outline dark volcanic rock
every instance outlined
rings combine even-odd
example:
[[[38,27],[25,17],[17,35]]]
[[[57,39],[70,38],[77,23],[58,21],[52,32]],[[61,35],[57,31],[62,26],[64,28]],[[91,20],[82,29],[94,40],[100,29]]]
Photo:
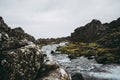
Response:
[[[4,73],[2,74],[6,74],[2,76],[6,77],[5,75],[8,75],[9,78],[7,79],[10,80],[8,79],[14,80],[18,80],[16,79],[20,80],[18,79],[23,80],[23,79],[26,80],[33,80],[37,73],[37,72],[41,66],[43,62],[43,55],[41,51],[40,51],[38,47],[33,44],[29,45],[19,48],[16,48],[11,50],[11,49],[7,51],[5,50],[6,51],[2,51],[2,56],[4,56],[4,57],[1,61],[1,65],[5,71],[6,70],[7,70],[6,73]],[[2,77],[1,80],[3,80]]]
[[[52,50],[51,53],[52,54],[56,53]]]
[[[10,28],[8,27],[6,23],[4,23],[4,21],[2,17],[0,17],[0,32],[3,31],[8,32]]]
[[[120,18],[118,18],[118,19],[111,22],[110,22],[109,26],[111,27],[109,28],[115,28],[120,27]]]
[[[76,59],[76,56],[74,54],[70,54],[69,53],[68,58],[72,59]]]
[[[63,69],[64,73],[60,72],[61,70],[61,68],[57,65],[54,64],[54,62],[48,62],[44,63],[44,56],[42,52],[39,48],[39,47],[34,44],[35,39],[34,38],[34,37],[26,33],[25,33],[23,29],[19,27],[14,29],[9,28],[4,22],[1,16],[0,19],[0,80],[34,80],[40,78],[39,80],[45,80],[47,76],[48,77],[52,77],[52,79],[47,78],[49,79],[46,80],[55,80],[56,78],[54,75],[56,74],[60,75],[57,79],[58,80],[70,80],[70,77]],[[48,72],[49,70],[49,75],[45,75],[47,74],[46,71],[40,72],[40,71],[45,68]],[[38,78],[35,77],[39,74],[43,74],[42,76],[38,76]],[[61,74],[63,76],[61,77]],[[63,78],[64,79],[60,79],[62,78]],[[44,75],[44,79],[43,77]],[[54,71],[51,71],[52,70]]]
[[[43,63],[43,55],[40,49],[32,42],[30,41],[33,41],[29,39],[33,39],[35,38],[31,38],[31,36],[23,32],[22,28],[10,29],[4,22],[1,16],[0,19],[0,80],[33,80],[35,77],[37,73],[37,72]]]
[[[74,30],[74,31],[71,35],[70,40],[73,42],[78,42],[91,43],[95,43],[99,44],[100,47],[99,47],[95,49],[90,50],[93,51],[95,50],[96,51],[95,55],[96,53],[96,57],[95,58],[97,62],[106,64],[107,63],[120,63],[120,51],[119,53],[120,49],[120,18],[117,18],[119,19],[113,21],[109,23],[105,23],[103,24],[98,20],[92,20],[91,22],[84,26],[78,28]],[[101,47],[101,51],[100,49]]]
[[[75,73],[72,77],[72,80],[84,80],[83,76],[81,76],[83,75],[79,73]]]
[[[92,20],[91,22],[84,26],[78,28],[74,30],[74,31],[71,35],[71,39],[72,41],[81,42],[90,42],[94,41],[99,38],[102,33],[105,29],[105,28],[101,23],[99,20],[94,20],[96,19]]]
[[[12,29],[10,33],[8,34],[11,36],[17,38],[17,40],[26,39],[29,41],[30,41],[34,42],[35,40],[36,39],[32,36],[24,32],[25,31],[21,28],[20,27]]]

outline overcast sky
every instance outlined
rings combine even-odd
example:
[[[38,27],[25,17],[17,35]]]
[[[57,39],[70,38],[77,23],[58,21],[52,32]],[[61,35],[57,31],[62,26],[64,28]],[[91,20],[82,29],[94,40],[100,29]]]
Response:
[[[93,19],[97,19],[102,21],[103,22],[109,22],[120,17],[120,0],[0,0],[0,16],[2,16],[7,24],[11,27],[13,28],[16,27],[21,27],[28,33],[32,35],[36,38],[42,38],[55,37],[53,38],[60,37],[69,36],[71,32],[73,32],[75,28],[84,25],[89,22]]]

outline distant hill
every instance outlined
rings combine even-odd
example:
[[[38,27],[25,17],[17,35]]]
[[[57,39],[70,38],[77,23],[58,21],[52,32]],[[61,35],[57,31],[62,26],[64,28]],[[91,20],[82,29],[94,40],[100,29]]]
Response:
[[[69,36],[67,37],[55,38],[40,38],[36,40],[36,44],[41,45],[56,44],[57,44],[61,42],[68,41]]]

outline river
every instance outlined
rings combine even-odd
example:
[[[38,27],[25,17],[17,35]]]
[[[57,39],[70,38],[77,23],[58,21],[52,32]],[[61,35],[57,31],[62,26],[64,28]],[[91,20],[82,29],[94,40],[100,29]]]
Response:
[[[57,44],[47,45],[42,47],[42,52],[43,50],[44,54],[47,54],[47,57],[51,58],[58,62],[61,66],[62,67],[68,71],[68,72],[72,74],[75,73],[81,73],[83,76],[85,80],[120,80],[120,65],[114,64],[106,64],[108,65],[98,64],[94,59],[90,60],[86,59],[88,58],[82,57],[78,57],[75,59],[70,60],[67,56],[69,55],[63,54],[57,54],[53,55],[52,56],[51,51],[55,51],[58,46],[63,46],[66,44],[64,43],[59,43],[61,44]]]

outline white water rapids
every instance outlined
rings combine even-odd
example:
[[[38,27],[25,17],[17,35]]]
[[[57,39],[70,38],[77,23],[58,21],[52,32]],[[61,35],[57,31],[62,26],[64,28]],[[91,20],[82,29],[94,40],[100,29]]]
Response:
[[[42,51],[46,54],[47,54],[47,57],[51,58],[58,62],[62,67],[72,74],[73,73],[81,73],[83,76],[85,80],[120,80],[120,65],[114,64],[110,64],[106,65],[98,64],[94,59],[90,60],[86,59],[88,58],[82,57],[77,57],[77,59],[74,59],[70,60],[67,56],[69,55],[63,54],[57,54],[53,55],[52,56],[51,51],[55,51],[58,46],[63,46],[66,44],[64,43],[59,43],[61,44],[57,44],[47,45],[42,47]]]

